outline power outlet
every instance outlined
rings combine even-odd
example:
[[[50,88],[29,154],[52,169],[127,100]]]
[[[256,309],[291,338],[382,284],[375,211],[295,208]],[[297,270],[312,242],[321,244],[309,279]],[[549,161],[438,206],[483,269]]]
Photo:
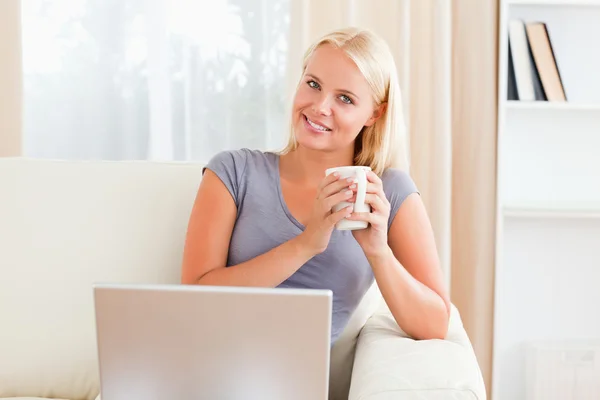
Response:
[[[526,358],[526,400],[591,400],[600,399],[600,365],[596,361],[600,355],[600,343],[574,342],[534,342],[527,345]]]

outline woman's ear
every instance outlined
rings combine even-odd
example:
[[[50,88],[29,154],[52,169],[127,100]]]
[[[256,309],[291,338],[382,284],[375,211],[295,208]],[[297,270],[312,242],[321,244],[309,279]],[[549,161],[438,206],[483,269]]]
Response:
[[[369,118],[365,124],[365,126],[370,126],[374,124],[385,112],[387,108],[387,103],[382,103],[374,109],[372,116]]]

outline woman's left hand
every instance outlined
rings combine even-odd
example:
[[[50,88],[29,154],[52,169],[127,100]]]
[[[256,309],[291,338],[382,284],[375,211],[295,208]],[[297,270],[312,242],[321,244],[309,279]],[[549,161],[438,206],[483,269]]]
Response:
[[[368,258],[386,254],[389,249],[388,242],[388,221],[390,213],[390,204],[385,195],[381,179],[373,171],[367,171],[367,186],[365,202],[371,206],[372,211],[369,213],[354,213],[346,219],[360,221],[365,221],[369,223],[368,228],[352,231],[353,235],[361,247]]]

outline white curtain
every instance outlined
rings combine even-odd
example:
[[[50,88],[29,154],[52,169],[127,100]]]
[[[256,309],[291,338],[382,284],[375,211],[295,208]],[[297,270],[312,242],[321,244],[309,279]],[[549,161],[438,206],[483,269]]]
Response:
[[[450,280],[451,188],[452,164],[450,89],[451,9],[447,0],[372,0],[215,0],[208,2],[189,0],[23,0],[24,110],[24,155],[35,157],[90,159],[208,160],[218,150],[243,147],[269,149],[281,147],[285,141],[287,112],[299,76],[303,52],[313,40],[329,30],[354,24],[372,29],[389,43],[396,60],[403,90],[404,106],[410,132],[411,172],[419,187],[432,221],[442,265],[448,284]]]
[[[215,0],[207,1],[185,0],[22,0],[24,91],[24,156],[72,159],[105,159],[194,160],[205,161],[217,151],[236,147],[267,148],[280,147],[283,143],[285,90],[290,11],[290,0]]]

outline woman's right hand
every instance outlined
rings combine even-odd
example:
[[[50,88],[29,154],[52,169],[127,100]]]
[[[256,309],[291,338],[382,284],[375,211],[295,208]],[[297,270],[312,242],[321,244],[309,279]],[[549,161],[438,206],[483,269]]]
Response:
[[[326,250],[333,230],[337,222],[350,215],[354,207],[350,206],[346,207],[336,212],[332,212],[333,207],[343,201],[351,201],[354,195],[353,187],[357,184],[353,178],[340,178],[338,173],[336,172],[326,176],[318,187],[316,199],[314,203],[312,212],[305,229],[303,233],[298,236],[302,244],[314,255],[319,254]]]

